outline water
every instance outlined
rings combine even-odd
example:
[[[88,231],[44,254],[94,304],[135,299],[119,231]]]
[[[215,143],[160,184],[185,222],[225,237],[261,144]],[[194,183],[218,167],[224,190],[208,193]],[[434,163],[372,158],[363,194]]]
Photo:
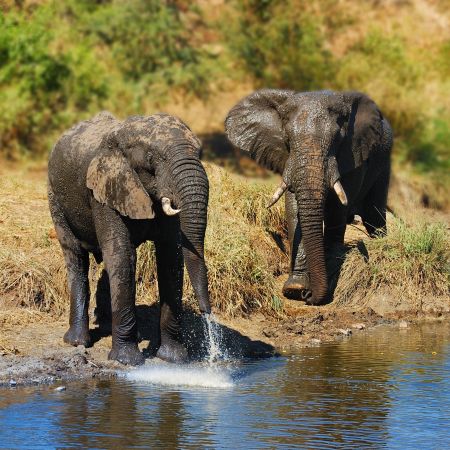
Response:
[[[450,328],[446,325],[428,325],[404,330],[383,328],[362,333],[338,343],[305,349],[296,354],[261,360],[207,362],[182,368],[165,364],[155,364],[133,371],[116,380],[99,380],[67,384],[67,391],[57,392],[51,387],[5,389],[0,392],[0,448],[6,448],[218,448],[409,448],[450,448]]]
[[[207,354],[206,360],[211,364],[219,360],[225,360],[229,359],[228,357],[227,350],[224,344],[224,341],[222,333],[222,329],[218,323],[213,313],[202,316],[203,317],[205,336],[207,337],[206,342],[207,350],[206,354]]]

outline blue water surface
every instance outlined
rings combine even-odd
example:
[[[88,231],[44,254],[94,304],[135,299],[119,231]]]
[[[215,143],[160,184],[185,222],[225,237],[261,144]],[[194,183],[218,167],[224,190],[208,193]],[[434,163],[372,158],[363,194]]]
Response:
[[[388,448],[399,449],[450,448],[450,331],[445,324],[430,324],[405,330],[383,327],[359,334],[341,342],[304,349],[299,353],[262,360],[235,361],[221,364],[203,373],[197,370],[172,374],[171,385],[163,385],[149,374],[149,379],[132,380],[124,378],[67,384],[67,391],[55,392],[55,386],[6,389],[0,391],[0,448],[318,448]],[[194,386],[198,380],[202,386],[209,384],[214,387]],[[232,383],[221,383],[226,378]]]

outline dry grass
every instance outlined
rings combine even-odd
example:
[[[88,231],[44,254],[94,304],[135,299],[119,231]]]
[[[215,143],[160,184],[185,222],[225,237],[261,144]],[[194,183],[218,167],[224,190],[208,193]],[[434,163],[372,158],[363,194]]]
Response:
[[[365,299],[369,300],[372,295],[377,292],[390,292],[391,297],[395,297],[398,304],[416,305],[420,308],[423,297],[450,299],[450,238],[445,224],[420,222],[413,225],[407,225],[400,219],[392,218],[389,224],[389,235],[380,238],[369,240],[359,244],[349,251],[342,266],[336,291],[335,306],[365,306]]]
[[[268,211],[265,207],[276,185],[277,179],[251,179],[229,173],[213,164],[206,164],[211,187],[209,212],[205,251],[208,266],[211,297],[214,309],[229,317],[257,311],[278,316],[283,314],[283,302],[280,290],[280,275],[288,272],[288,256],[280,247],[286,246],[286,236],[283,200]],[[0,324],[5,325],[32,323],[49,315],[57,317],[67,313],[69,304],[63,258],[55,236],[47,205],[45,168],[3,168],[0,176]],[[359,248],[365,246],[370,257],[367,262],[357,248],[347,253],[336,288],[334,306],[363,306],[367,295],[384,287],[403,298],[418,298],[423,295],[448,296],[449,290],[449,239],[445,226],[437,224],[407,226],[399,220],[391,220],[389,236],[380,239],[359,241]],[[138,249],[137,303],[152,304],[158,299],[153,243],[147,243]],[[102,269],[92,260],[90,277],[92,298],[95,294],[95,284]],[[185,281],[185,299],[188,304],[197,307],[187,275]],[[359,240],[365,236],[359,232],[355,237]]]

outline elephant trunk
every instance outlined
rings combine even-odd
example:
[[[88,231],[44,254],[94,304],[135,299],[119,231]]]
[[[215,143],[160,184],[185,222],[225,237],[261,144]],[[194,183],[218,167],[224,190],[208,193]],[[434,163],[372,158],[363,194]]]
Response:
[[[325,262],[323,228],[324,206],[326,192],[325,175],[325,161],[321,142],[319,138],[303,136],[301,142],[294,143],[293,154],[297,160],[294,164],[299,168],[292,173],[292,185],[294,189],[298,207],[299,220],[301,227],[307,265],[310,277],[310,286],[313,295],[308,302],[319,305],[325,301],[327,294],[327,276]]]
[[[173,187],[177,202],[177,207],[181,209],[179,216],[182,239],[183,254],[186,266],[201,312],[210,313],[211,309],[209,300],[207,270],[204,257],[204,243],[207,221],[207,213],[209,190],[209,185],[206,173],[199,159],[193,155],[193,149],[187,148],[182,150],[178,147],[170,159],[171,173],[173,177]]]

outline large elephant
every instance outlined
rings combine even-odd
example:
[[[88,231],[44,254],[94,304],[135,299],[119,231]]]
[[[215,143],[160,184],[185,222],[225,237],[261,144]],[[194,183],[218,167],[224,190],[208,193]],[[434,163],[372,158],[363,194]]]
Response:
[[[367,230],[371,236],[386,230],[386,204],[390,173],[390,155],[393,141],[391,127],[374,102],[367,96],[358,92],[339,92],[325,91],[301,93],[287,90],[265,89],[253,93],[242,100],[231,109],[225,121],[226,132],[229,139],[236,147],[248,152],[260,164],[282,175],[282,181],[273,198],[271,204],[275,203],[286,190],[286,212],[291,252],[290,276],[283,287],[284,296],[291,298],[301,298],[311,304],[320,304],[326,302],[329,296],[324,252],[330,247],[343,241],[347,223],[352,221],[354,214],[360,215]]]
[[[178,339],[183,279],[183,267],[185,262],[201,312],[210,313],[207,273],[204,257],[204,239],[207,222],[207,211],[209,188],[208,178],[199,159],[200,142],[187,126],[177,118],[166,114],[156,114],[148,117],[136,116],[120,121],[108,113],[104,112],[73,127],[60,138],[51,152],[48,170],[48,193],[51,214],[66,263],[70,293],[70,326],[63,340],[72,345],[90,345],[88,310],[89,296],[88,269],[90,251],[99,263],[103,259],[109,280],[112,315],[112,348],[108,357],[122,363],[135,365],[143,363],[144,359],[138,348],[135,303],[136,248],[145,241],[153,240],[155,244],[160,302],[160,344],[156,356],[169,361],[184,361],[188,353]],[[102,306],[97,303],[97,314],[102,316]]]

